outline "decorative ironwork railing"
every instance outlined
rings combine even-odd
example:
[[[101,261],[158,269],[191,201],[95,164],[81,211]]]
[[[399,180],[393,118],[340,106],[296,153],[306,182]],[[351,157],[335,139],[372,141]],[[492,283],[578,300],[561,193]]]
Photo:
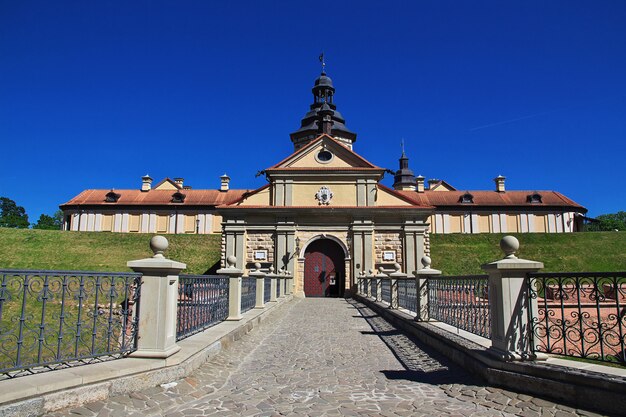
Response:
[[[226,319],[228,315],[229,278],[222,276],[180,274],[179,278],[177,316],[176,339],[181,340],[206,329]]]
[[[269,278],[264,278],[264,302],[266,303],[270,301],[271,297],[271,279]]]
[[[381,300],[388,303],[389,304],[391,304],[391,284],[390,279],[387,278],[382,280],[381,295]]]
[[[380,299],[379,298],[378,289],[378,279],[374,278],[369,280],[368,280],[370,284],[371,288],[371,296],[376,300]]]
[[[358,288],[359,290],[359,294],[366,295],[367,293],[367,288],[368,282],[369,280],[363,278],[359,278],[359,284]]]
[[[25,270],[6,270],[0,270],[0,375],[8,378],[118,358],[126,355],[136,350],[136,342],[141,281],[141,274],[132,273]]]
[[[250,310],[255,307],[256,301],[256,283],[257,279],[253,278],[243,277],[242,280],[241,308],[242,313]]]
[[[529,298],[536,304],[530,311],[530,318],[533,328],[533,344],[536,351],[565,356],[577,357],[609,362],[626,363],[626,272],[600,273],[534,273],[528,275]]]
[[[488,275],[468,275],[466,276],[445,276],[431,277],[427,279],[428,293],[428,310],[430,318],[443,322],[477,335],[490,338],[491,331],[488,290]]]
[[[417,312],[417,298],[416,283],[415,279],[399,279],[397,282],[398,290],[398,306],[408,310],[412,312]]]

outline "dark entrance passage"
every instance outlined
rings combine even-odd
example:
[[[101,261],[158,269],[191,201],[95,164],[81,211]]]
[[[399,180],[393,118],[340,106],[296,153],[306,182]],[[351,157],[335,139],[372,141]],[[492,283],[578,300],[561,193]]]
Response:
[[[306,297],[343,297],[345,288],[345,272],[344,253],[339,244],[329,239],[320,239],[311,243],[307,248],[305,252],[304,277],[304,292]]]

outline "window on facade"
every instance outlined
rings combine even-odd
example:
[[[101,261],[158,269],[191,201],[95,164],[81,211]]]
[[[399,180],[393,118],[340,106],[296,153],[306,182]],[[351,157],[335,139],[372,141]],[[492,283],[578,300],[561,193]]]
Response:
[[[324,163],[331,161],[333,158],[333,154],[327,150],[321,150],[316,156],[318,161]]]

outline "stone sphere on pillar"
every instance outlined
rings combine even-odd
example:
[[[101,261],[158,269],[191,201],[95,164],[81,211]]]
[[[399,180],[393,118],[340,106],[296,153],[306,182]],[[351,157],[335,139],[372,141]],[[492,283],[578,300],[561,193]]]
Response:
[[[424,256],[421,258],[421,262],[424,268],[425,269],[427,269],[431,267],[432,261],[430,257],[428,256]]]
[[[156,235],[151,238],[150,243],[150,247],[154,254],[154,257],[163,257],[163,252],[168,249],[169,244],[167,239],[163,236],[159,235]]]
[[[261,267],[261,263],[257,262],[255,262],[254,265],[256,271],[259,271]]]
[[[233,255],[227,257],[226,261],[228,265],[228,267],[235,267],[236,262],[237,260],[235,256]]]
[[[511,235],[507,235],[502,238],[500,242],[500,246],[501,250],[506,254],[506,258],[516,258],[515,254],[519,249],[520,245],[518,239]]]

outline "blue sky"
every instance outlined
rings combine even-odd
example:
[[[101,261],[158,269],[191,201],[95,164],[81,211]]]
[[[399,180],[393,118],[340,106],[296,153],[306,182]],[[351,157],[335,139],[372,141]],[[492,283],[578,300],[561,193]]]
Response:
[[[146,172],[158,181],[164,177],[183,177],[193,188],[218,188],[220,174],[229,173],[232,188],[256,188],[265,182],[253,174],[274,164],[293,150],[288,133],[296,130],[312,99],[310,89],[320,70],[318,54],[325,51],[328,71],[337,89],[335,100],[350,129],[358,133],[355,151],[379,166],[397,169],[402,137],[415,174],[444,179],[461,190],[492,189],[495,175],[506,175],[508,189],[558,190],[589,209],[592,216],[626,209],[626,1],[397,1],[375,2],[225,1],[0,1],[0,195],[9,197],[26,208],[32,222],[86,188],[138,188]]]

